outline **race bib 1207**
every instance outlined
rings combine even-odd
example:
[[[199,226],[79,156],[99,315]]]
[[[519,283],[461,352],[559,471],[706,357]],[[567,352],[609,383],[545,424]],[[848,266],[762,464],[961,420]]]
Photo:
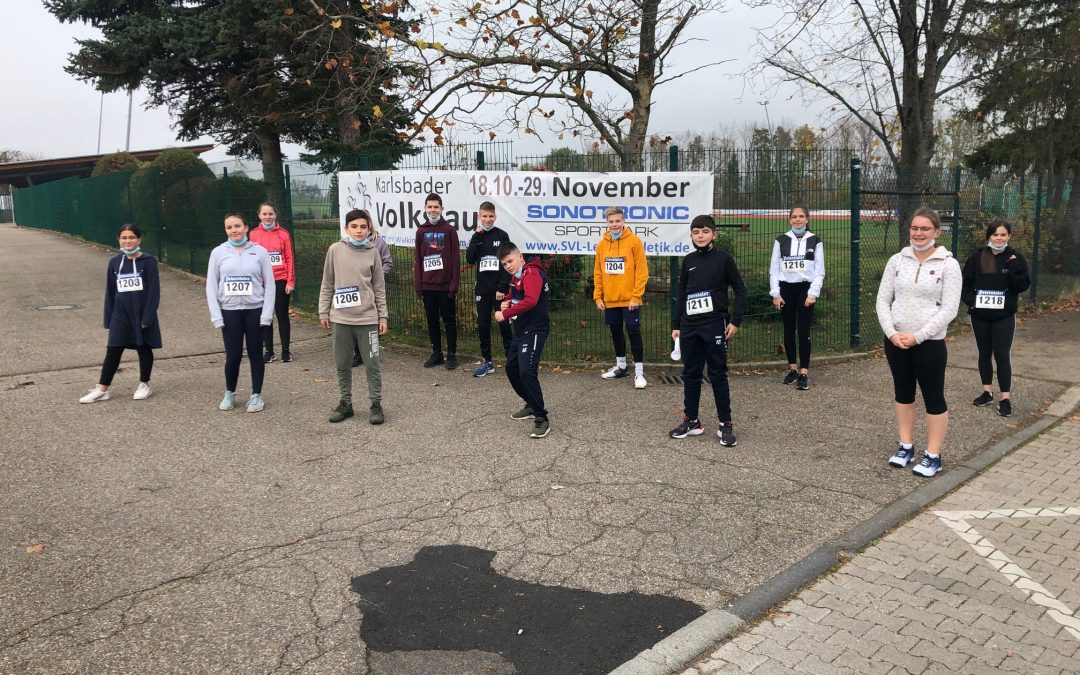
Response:
[[[253,296],[253,284],[250,276],[238,276],[226,276],[223,281],[223,294],[226,296]]]

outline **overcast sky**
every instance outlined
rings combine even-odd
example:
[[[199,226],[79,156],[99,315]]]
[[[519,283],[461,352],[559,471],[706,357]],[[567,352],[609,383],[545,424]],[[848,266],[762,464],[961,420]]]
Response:
[[[49,158],[96,154],[98,147],[99,110],[102,110],[100,145],[101,153],[124,149],[128,103],[126,94],[116,93],[103,97],[89,85],[63,72],[69,55],[76,48],[75,39],[94,37],[98,31],[81,24],[61,24],[36,0],[0,0],[0,18],[4,22],[0,43],[0,63],[4,64],[0,82],[4,103],[0,107],[0,148],[17,149]],[[736,4],[727,14],[699,17],[692,25],[693,34],[705,38],[676,52],[676,65],[683,67],[726,58],[733,61],[692,75],[657,90],[650,132],[662,135],[693,131],[706,133],[735,122],[757,122],[765,126],[764,95],[750,90],[736,74],[749,65],[753,26],[771,23],[767,10],[751,10]],[[139,150],[179,145],[167,110],[145,109],[143,93],[135,92],[129,148]],[[801,102],[774,95],[767,109],[773,125],[812,123],[814,115],[802,109]],[[543,152],[534,139],[515,139],[515,151],[523,155]],[[227,159],[223,147],[202,156],[209,162]],[[548,136],[548,148],[566,145]],[[192,142],[214,143],[211,137]],[[286,153],[295,158],[296,148]]]

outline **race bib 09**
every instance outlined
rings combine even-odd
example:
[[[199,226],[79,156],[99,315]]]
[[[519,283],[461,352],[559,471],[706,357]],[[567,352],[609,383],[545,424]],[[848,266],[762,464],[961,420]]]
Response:
[[[279,266],[283,265],[282,254],[280,251],[270,251],[269,254],[270,261],[272,266]]]

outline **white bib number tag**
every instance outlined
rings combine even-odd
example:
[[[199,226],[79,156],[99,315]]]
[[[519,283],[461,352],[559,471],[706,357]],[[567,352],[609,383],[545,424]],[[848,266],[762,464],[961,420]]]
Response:
[[[252,280],[250,276],[225,276],[223,283],[223,291],[225,296],[253,296],[253,291]]]
[[[499,260],[494,256],[483,256],[480,260],[478,270],[480,272],[498,271],[499,267]]]
[[[143,291],[143,286],[142,277],[137,274],[117,275],[117,292],[126,292]]]
[[[1005,309],[1005,292],[992,290],[977,290],[975,309]]]
[[[282,254],[280,251],[270,251],[269,254],[270,261],[272,266],[279,266],[283,265]]]
[[[605,272],[608,274],[617,275],[621,275],[625,273],[625,257],[606,257],[604,262],[605,268]]]
[[[700,292],[692,293],[687,296],[686,305],[686,314],[690,315],[705,314],[713,312],[713,303],[712,296],[710,291],[702,291]]]
[[[337,309],[341,309],[359,306],[361,303],[359,290],[357,286],[350,286],[335,289],[333,297],[333,307]]]
[[[425,272],[441,270],[444,268],[443,263],[442,256],[438,254],[424,256],[423,262],[423,271]]]
[[[808,261],[802,256],[794,256],[783,259],[781,262],[781,267],[784,272],[796,272],[801,273],[806,272],[808,267],[807,263]]]

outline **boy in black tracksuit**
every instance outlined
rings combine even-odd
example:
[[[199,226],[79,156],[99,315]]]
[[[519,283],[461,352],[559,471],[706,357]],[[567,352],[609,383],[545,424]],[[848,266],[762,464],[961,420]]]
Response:
[[[717,434],[723,446],[736,446],[736,439],[733,430],[727,374],[727,342],[738,330],[747,301],[746,289],[733,257],[713,245],[715,234],[715,221],[711,215],[699,215],[691,222],[691,237],[695,250],[684,258],[679,280],[676,317],[672,321],[672,339],[679,339],[684,363],[684,421],[669,433],[673,439],[703,434],[704,429],[698,418],[703,366],[707,363],[720,425]],[[735,292],[734,308],[728,320],[728,287]]]
[[[526,263],[519,249],[512,242],[504,242],[499,249],[499,258],[504,268],[511,276],[509,297],[504,299],[495,315],[496,320],[501,323],[513,319],[514,338],[508,351],[505,369],[514,391],[525,401],[525,408],[510,415],[512,419],[520,420],[533,418],[535,423],[529,437],[542,439],[549,431],[548,411],[544,407],[543,395],[538,378],[539,361],[550,330],[550,319],[548,309],[549,286],[542,264],[536,258]]]
[[[477,325],[483,359],[474,372],[474,377],[482,377],[493,371],[491,344],[491,317],[505,296],[511,276],[504,270],[498,257],[498,248],[504,242],[509,241],[508,234],[494,225],[496,217],[495,206],[490,202],[483,202],[479,208],[480,225],[472,235],[466,253],[466,263],[476,265],[475,299],[477,312]],[[497,324],[503,343],[503,355],[508,351],[513,336],[508,321]]]

